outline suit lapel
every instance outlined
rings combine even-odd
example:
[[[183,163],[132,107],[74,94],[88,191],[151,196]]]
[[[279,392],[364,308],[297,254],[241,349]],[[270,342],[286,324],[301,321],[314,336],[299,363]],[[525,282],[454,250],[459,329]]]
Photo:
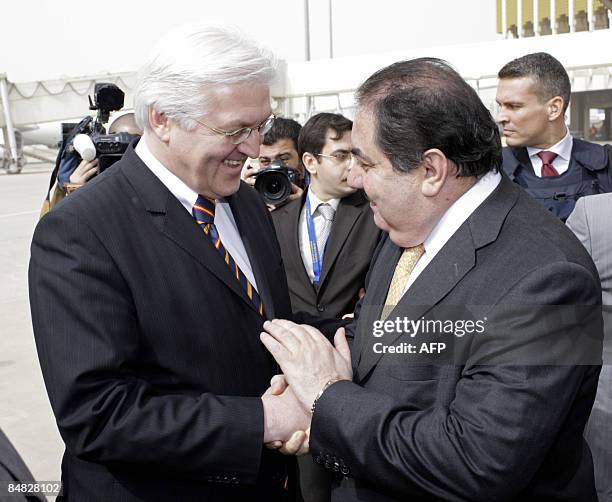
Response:
[[[393,319],[398,316],[416,320],[425,314],[433,307],[473,268],[475,261],[475,249],[468,225],[464,223],[421,273],[405,295],[401,299],[397,306],[389,314],[388,319]],[[380,307],[376,309],[379,313],[375,319],[371,319],[363,333],[364,339],[360,340],[361,355],[356,373],[362,378],[366,376],[383,355],[374,352],[371,347],[372,331],[372,322],[380,318],[380,312],[385,301],[387,292],[395,267],[391,266],[392,273],[385,273],[386,278],[385,287],[379,289],[379,295],[373,299]],[[403,335],[394,333],[390,336],[378,339],[386,345],[391,345]],[[397,249],[394,254],[397,258],[391,263],[396,264],[402,251],[394,245]]]
[[[494,241],[497,237],[506,216],[516,201],[520,189],[503,176],[501,182],[495,190],[460,227],[422,272],[388,317],[407,316],[415,320],[424,315],[447,295],[476,264],[476,250]],[[377,262],[382,264],[376,268],[389,267],[381,275],[381,279],[376,282],[374,291],[369,290],[366,295],[368,304],[376,306],[366,313],[365,323],[359,317],[358,344],[360,353],[357,357],[358,362],[355,374],[356,381],[363,380],[377,363],[383,355],[374,352],[371,345],[373,321],[380,319],[380,314],[393,273],[394,269],[402,250],[389,240],[385,245],[387,249],[379,257]],[[383,340],[385,345],[392,345],[402,334],[379,339]]]
[[[150,214],[154,225],[168,238],[190,255],[193,259],[212,273],[252,308],[257,311],[239,282],[234,276],[210,240],[182,205],[142,161],[130,145],[122,160],[122,171]]]
[[[272,298],[270,284],[267,276],[264,272],[265,268],[262,259],[265,259],[265,253],[258,245],[261,239],[256,230],[259,226],[258,222],[253,221],[253,214],[249,211],[240,210],[240,204],[237,194],[232,196],[227,199],[229,203],[252,268],[258,288],[258,292],[264,305],[265,315],[267,319],[274,319],[275,316],[274,305]],[[253,304],[245,293],[244,296],[254,308]]]
[[[319,288],[324,284],[329,272],[343,247],[352,229],[361,213],[366,200],[362,192],[357,192],[341,200],[332,227],[328,240],[324,255],[323,266]]]

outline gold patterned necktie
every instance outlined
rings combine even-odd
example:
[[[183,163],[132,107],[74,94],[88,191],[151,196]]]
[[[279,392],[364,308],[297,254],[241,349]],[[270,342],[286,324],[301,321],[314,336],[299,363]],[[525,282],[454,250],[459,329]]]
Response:
[[[393,277],[391,281],[383,310],[381,316],[381,320],[385,319],[401,299],[404,290],[410,275],[417,263],[425,251],[423,244],[409,248],[405,248],[396,266]]]

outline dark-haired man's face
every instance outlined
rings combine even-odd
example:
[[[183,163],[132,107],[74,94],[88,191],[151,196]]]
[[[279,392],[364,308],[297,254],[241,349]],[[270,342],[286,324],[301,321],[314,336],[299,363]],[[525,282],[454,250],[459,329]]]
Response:
[[[352,134],[352,156],[347,183],[354,188],[364,190],[370,202],[375,224],[381,229],[386,232],[394,243],[402,247],[411,247],[422,243],[430,232],[439,216],[432,208],[423,192],[423,186],[426,181],[426,169],[419,167],[407,173],[400,173],[393,169],[391,162],[380,149],[375,137],[374,119],[370,110],[366,108],[359,110],[354,120]]]
[[[496,120],[503,128],[503,133],[507,146],[548,148],[549,127],[551,120],[551,100],[546,101],[536,94],[536,82],[530,77],[507,79],[500,79],[498,85],[496,99],[499,109]]]
[[[300,160],[294,141],[289,138],[283,138],[270,145],[261,144],[260,151],[259,161],[262,168],[268,167],[272,161],[280,161],[286,166],[298,171],[303,178],[304,173],[304,168]]]

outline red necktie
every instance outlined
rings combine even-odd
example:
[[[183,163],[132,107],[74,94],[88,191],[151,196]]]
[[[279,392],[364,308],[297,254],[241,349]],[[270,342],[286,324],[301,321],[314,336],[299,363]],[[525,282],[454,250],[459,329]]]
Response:
[[[557,154],[553,152],[547,151],[541,151],[536,154],[542,160],[543,166],[542,164],[541,175],[542,177],[557,176],[559,175],[558,171],[553,167],[552,163],[557,156]]]
[[[248,297],[253,303],[261,316],[264,316],[264,308],[263,303],[257,291],[252,285],[233,258],[225,248],[222,243],[214,223],[215,207],[215,201],[199,195],[192,211],[193,215],[197,222],[208,236],[219,253],[236,278],[241,284],[247,293]]]

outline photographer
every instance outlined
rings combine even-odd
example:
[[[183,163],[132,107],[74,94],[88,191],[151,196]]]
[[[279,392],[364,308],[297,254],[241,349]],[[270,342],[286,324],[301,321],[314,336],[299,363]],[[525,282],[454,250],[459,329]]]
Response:
[[[41,218],[67,195],[120,159],[123,153],[134,138],[142,134],[142,129],[137,126],[133,114],[126,114],[118,118],[111,126],[107,135],[104,124],[108,123],[110,112],[120,110],[124,103],[124,92],[113,83],[96,83],[94,89],[94,99],[89,98],[89,110],[97,110],[97,117],[86,116],[77,124],[62,124],[64,135],[59,150],[47,193],[40,212]]]
[[[299,155],[297,146],[301,125],[295,120],[283,118],[276,118],[270,131],[265,134],[260,150],[260,155],[256,162],[248,163],[242,173],[242,179],[250,185],[255,187],[258,174],[274,166],[288,168],[293,170],[297,178],[296,182],[291,182],[291,194],[279,204],[273,204],[266,200],[268,208],[272,211],[283,204],[301,197],[305,183],[304,175],[305,171]]]
[[[98,172],[98,159],[96,158],[90,161],[82,159],[76,168],[73,167],[75,162],[66,162],[61,164],[58,174],[58,180],[59,186],[63,188],[65,193],[70,193],[85,183]],[[136,123],[134,113],[127,113],[115,119],[108,129],[108,134],[115,134],[123,132],[133,135],[141,136],[143,131]]]

